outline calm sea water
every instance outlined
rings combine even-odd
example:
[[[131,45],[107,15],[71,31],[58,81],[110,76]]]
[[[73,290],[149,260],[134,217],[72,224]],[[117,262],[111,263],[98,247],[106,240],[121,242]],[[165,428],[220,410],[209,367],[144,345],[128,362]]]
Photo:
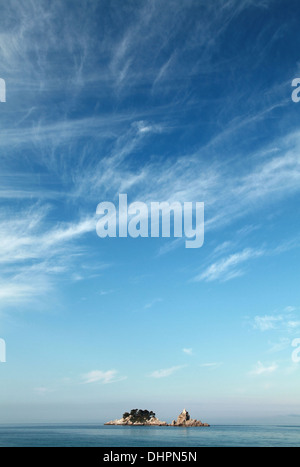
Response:
[[[248,446],[267,447],[300,447],[300,427],[288,426],[213,426],[209,428],[191,428],[153,427],[116,427],[92,425],[74,425],[0,425],[0,447],[154,447],[244,447]]]

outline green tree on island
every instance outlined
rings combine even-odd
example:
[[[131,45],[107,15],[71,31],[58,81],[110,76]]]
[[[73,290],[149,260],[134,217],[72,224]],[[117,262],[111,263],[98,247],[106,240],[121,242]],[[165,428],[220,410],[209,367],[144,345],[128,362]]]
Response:
[[[150,420],[155,417],[155,413],[152,411],[137,409],[132,409],[130,413],[126,411],[123,415],[124,420],[125,419],[129,417],[130,417],[130,421],[133,423],[144,423]]]

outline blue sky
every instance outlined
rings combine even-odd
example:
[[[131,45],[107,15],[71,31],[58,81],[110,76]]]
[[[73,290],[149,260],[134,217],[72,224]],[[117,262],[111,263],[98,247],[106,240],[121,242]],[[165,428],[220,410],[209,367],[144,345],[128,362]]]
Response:
[[[81,1],[7,0],[0,8],[0,77],[6,81],[6,103],[0,103],[0,337],[7,342],[7,362],[0,365],[0,422],[73,421],[106,421],[134,407],[153,409],[161,419],[171,420],[186,406],[193,416],[211,423],[299,423],[300,411],[299,390],[300,366],[292,360],[292,341],[300,336],[299,255],[300,145],[299,121],[300,105],[292,102],[292,80],[300,76],[299,45],[299,2],[275,0],[203,0]],[[102,201],[117,203],[119,193],[127,193],[129,202],[176,201],[205,202],[205,245],[199,250],[186,250],[182,239],[98,239],[96,232],[96,207]]]

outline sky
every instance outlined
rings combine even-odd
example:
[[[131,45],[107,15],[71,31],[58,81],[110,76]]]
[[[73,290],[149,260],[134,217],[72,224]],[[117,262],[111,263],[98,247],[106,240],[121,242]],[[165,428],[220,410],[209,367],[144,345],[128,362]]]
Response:
[[[292,81],[300,76],[299,2],[278,0],[72,0],[7,0],[1,3],[0,28],[0,78],[6,82],[6,103],[0,102],[0,338],[6,342],[6,363],[0,363],[0,423],[67,422],[103,422],[120,417],[126,411],[136,407],[155,411],[159,418],[171,422],[186,406],[192,417],[208,423],[300,423],[300,365],[292,357],[294,340],[300,338],[300,300],[299,293],[300,227],[299,206],[300,196],[300,104],[292,101]],[[98,238],[96,207],[103,201],[118,204],[119,194],[127,194],[129,202],[203,202],[205,206],[205,240],[202,249],[187,249],[182,238]]]

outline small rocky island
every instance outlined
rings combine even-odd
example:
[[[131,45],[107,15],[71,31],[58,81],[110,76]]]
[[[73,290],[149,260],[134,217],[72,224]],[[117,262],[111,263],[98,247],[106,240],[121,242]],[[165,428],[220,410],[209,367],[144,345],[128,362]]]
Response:
[[[161,426],[184,427],[208,427],[211,426],[198,420],[191,419],[189,414],[186,409],[178,416],[177,420],[173,420],[171,424],[166,423],[168,422],[161,421],[156,417],[154,412],[146,410],[133,409],[130,413],[125,411],[122,418],[117,420],[111,421],[104,424],[106,425],[129,426]]]

